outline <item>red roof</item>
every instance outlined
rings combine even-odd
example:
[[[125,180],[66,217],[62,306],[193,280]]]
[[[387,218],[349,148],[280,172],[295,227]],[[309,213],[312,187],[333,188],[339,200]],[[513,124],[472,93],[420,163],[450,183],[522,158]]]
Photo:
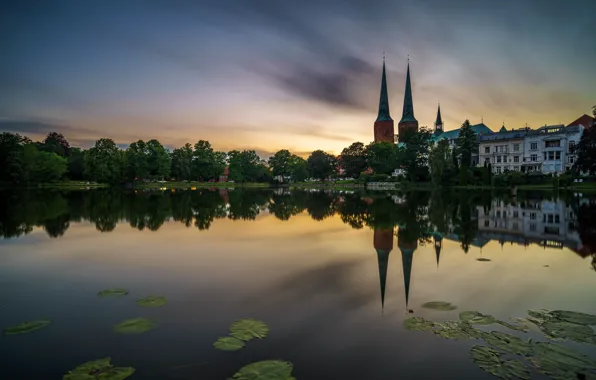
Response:
[[[568,124],[567,126],[571,126],[582,125],[586,128],[591,128],[594,122],[594,118],[586,114],[585,114],[580,117],[574,121]]]

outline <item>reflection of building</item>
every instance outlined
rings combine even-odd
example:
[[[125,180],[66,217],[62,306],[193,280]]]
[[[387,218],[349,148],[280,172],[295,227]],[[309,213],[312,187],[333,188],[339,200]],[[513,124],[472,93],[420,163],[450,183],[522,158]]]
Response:
[[[510,242],[526,245],[533,243],[552,248],[561,248],[566,247],[577,252],[582,245],[581,240],[574,226],[575,216],[571,208],[562,201],[538,200],[532,200],[524,201],[515,205],[508,204],[499,200],[493,200],[490,209],[478,207],[478,223],[479,235],[484,238]]]
[[[413,255],[418,246],[418,238],[408,236],[407,232],[407,228],[400,226],[398,232],[398,246],[401,252],[402,260],[402,264],[404,284],[406,307],[407,307],[409,300],[409,294],[411,279],[411,273],[413,261]]]
[[[382,309],[384,306],[384,301],[389,255],[393,248],[393,235],[394,237],[393,229],[375,229],[374,232],[373,244],[378,256],[379,275],[380,281],[381,297]]]

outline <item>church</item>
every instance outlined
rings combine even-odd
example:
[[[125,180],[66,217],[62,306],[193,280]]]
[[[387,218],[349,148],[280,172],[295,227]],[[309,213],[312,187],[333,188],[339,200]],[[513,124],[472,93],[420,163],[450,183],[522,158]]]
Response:
[[[404,97],[402,116],[398,124],[398,135],[394,134],[394,121],[391,117],[388,96],[385,61],[383,61],[380,96],[378,116],[374,124],[374,142],[390,142],[402,145],[407,135],[419,131],[419,124],[414,115],[414,111],[410,71],[409,60],[407,68]],[[431,139],[433,143],[443,139],[448,140],[450,146],[453,147],[458,136],[461,128],[445,132],[441,114],[440,104],[437,111],[437,116],[434,125],[434,132]],[[495,133],[483,123],[472,125],[472,128],[478,136],[483,135]]]

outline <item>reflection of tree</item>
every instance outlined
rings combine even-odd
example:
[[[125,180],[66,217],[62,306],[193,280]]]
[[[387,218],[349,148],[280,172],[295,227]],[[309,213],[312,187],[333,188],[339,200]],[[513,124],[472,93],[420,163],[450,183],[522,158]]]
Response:
[[[66,214],[63,214],[55,218],[46,220],[44,223],[44,228],[50,237],[55,238],[63,236],[66,231],[70,225],[70,215]]]
[[[472,219],[472,215],[475,211],[475,206],[469,193],[463,191],[456,197],[454,197],[454,206],[457,213],[454,219],[454,224],[455,226],[454,231],[458,236],[461,243],[461,247],[464,252],[467,253],[471,244],[476,237],[478,232],[478,227],[476,221]]]
[[[321,221],[328,217],[334,215],[335,211],[335,204],[336,198],[333,194],[329,194],[321,191],[322,192],[313,192],[309,193],[306,202],[306,208],[308,213],[314,220]]]
[[[306,208],[305,201],[306,197],[304,192],[298,191],[296,192],[292,192],[281,195],[273,194],[268,206],[268,210],[277,218],[283,221],[291,219],[289,218],[300,213]]]
[[[242,219],[243,220],[254,220],[260,212],[261,208],[268,203],[270,194],[268,192],[254,191],[234,191],[229,194],[229,209],[228,218],[234,220]]]
[[[197,193],[192,194],[191,208],[194,219],[194,225],[200,230],[207,230],[215,218],[224,218],[226,215],[226,209],[224,200],[220,197],[218,193],[214,191],[202,191]]]
[[[143,230],[146,228],[152,231],[157,231],[171,215],[171,207],[169,194],[158,192],[152,192],[153,193],[130,194],[126,197],[125,206],[127,210],[126,215],[131,227]]]
[[[370,218],[368,206],[361,198],[359,194],[349,194],[341,197],[337,206],[337,210],[343,223],[350,225],[353,229],[362,229],[366,223]]]

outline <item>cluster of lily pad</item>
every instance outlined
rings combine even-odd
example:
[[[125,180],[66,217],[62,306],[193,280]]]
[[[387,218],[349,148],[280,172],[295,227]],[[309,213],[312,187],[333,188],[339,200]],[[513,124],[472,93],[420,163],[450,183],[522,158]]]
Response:
[[[63,380],[121,380],[125,379],[135,373],[135,369],[131,367],[114,367],[110,362],[112,358],[97,359],[99,360],[90,361],[78,366],[63,376]]]
[[[427,331],[447,339],[461,340],[468,339],[480,339],[485,341],[489,346],[476,345],[472,347],[470,353],[473,362],[485,371],[504,379],[530,379],[530,370],[526,364],[530,364],[539,372],[557,380],[574,379],[589,379],[596,380],[596,361],[580,353],[560,344],[549,342],[534,342],[530,339],[524,340],[517,336],[498,331],[485,331],[475,327],[497,324],[516,331],[525,333],[529,331],[528,323],[536,325],[548,339],[556,341],[573,341],[583,343],[596,344],[596,337],[591,326],[596,324],[596,315],[560,310],[528,310],[529,317],[516,319],[523,325],[517,325],[498,320],[492,316],[475,311],[460,312],[458,321],[434,322],[421,317],[412,317],[404,320],[404,327],[411,331]],[[432,302],[425,305],[436,310],[453,310],[448,303]],[[510,357],[513,355],[521,356],[522,360]]]
[[[230,336],[222,337],[218,338],[212,345],[217,349],[227,351],[236,351],[245,347],[245,343],[254,339],[263,339],[269,334],[269,327],[262,321],[250,318],[248,319],[241,319],[232,323],[230,327]],[[289,362],[280,360],[265,360],[246,365],[236,372],[231,379],[236,380],[296,380],[291,375],[293,368],[293,364]]]

